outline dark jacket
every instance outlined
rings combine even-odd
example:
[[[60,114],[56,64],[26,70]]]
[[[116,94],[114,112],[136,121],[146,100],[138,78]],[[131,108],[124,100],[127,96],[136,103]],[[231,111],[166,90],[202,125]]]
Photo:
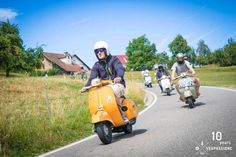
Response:
[[[159,79],[164,75],[169,76],[170,75],[168,71],[164,69],[163,70],[163,71],[158,70],[158,72],[156,74],[156,78]]]
[[[122,78],[121,83],[122,84],[125,86],[124,75],[124,69],[122,64],[116,56],[114,56],[108,55],[106,59],[107,60],[100,60],[96,62],[92,68],[91,72],[90,77],[86,85],[84,86],[90,86],[91,84],[92,79],[97,78],[97,77],[103,80],[114,80],[115,77],[120,77]]]

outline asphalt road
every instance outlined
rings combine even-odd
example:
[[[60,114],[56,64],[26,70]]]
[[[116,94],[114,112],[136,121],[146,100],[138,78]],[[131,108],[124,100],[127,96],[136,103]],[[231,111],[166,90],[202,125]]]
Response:
[[[103,145],[99,138],[95,135],[84,140],[77,142],[65,147],[41,156],[54,157],[134,157],[190,157],[194,156],[221,157],[236,157],[236,91],[217,88],[202,87],[201,90],[202,96],[197,99],[196,107],[190,110],[185,103],[178,101],[178,96],[174,90],[171,96],[162,95],[158,87],[154,86],[154,88],[146,89],[154,93],[157,98],[155,102],[155,96],[150,100],[154,101],[150,108],[138,117],[137,122],[134,126],[132,134],[128,135],[123,133],[117,134],[113,134],[113,142],[108,145]]]

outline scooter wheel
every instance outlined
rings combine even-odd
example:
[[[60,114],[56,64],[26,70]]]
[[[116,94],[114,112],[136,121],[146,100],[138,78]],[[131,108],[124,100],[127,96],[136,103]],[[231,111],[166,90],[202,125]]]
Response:
[[[111,143],[112,139],[112,133],[110,125],[108,122],[101,122],[96,124],[95,124],[97,135],[98,133],[98,136],[102,142],[103,144],[107,144]]]
[[[167,89],[167,95],[170,96],[170,89]]]
[[[194,107],[194,103],[192,98],[190,97],[188,98],[187,99],[187,103],[188,103],[190,108],[193,108]]]
[[[123,127],[124,132],[127,134],[133,133],[132,132],[132,125],[129,123],[127,124]]]

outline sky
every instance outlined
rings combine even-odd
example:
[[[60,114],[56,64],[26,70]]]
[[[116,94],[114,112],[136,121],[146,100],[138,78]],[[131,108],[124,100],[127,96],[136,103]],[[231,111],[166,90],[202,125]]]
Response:
[[[20,35],[26,48],[34,48],[42,45],[45,52],[58,53],[68,52],[71,54],[75,54],[81,58],[85,63],[91,67],[97,60],[94,54],[93,49],[95,42],[102,40],[108,42],[111,55],[124,54],[130,41],[143,35],[152,43],[156,44],[157,53],[165,51],[170,55],[168,44],[172,42],[179,33],[187,40],[188,45],[196,49],[198,41],[203,39],[212,51],[223,47],[227,42],[228,38],[236,39],[236,1],[220,0],[37,0],[0,0],[0,21],[5,21],[9,19],[11,23],[19,25]]]

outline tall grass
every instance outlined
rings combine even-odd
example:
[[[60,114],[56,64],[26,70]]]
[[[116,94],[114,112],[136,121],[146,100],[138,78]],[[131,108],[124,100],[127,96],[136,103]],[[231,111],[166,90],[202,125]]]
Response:
[[[131,81],[127,81],[126,84],[127,84],[126,87],[127,85],[126,90],[126,97],[133,100],[137,106],[138,110],[141,111],[144,107],[144,99],[145,93],[142,89],[142,85],[140,84],[135,83],[137,82]]]
[[[88,111],[87,94],[80,94],[79,90],[84,86],[85,82],[78,80],[73,80],[69,78],[59,77],[38,78],[32,77],[14,77],[6,78],[2,77],[0,80],[0,135],[1,149],[0,156],[34,156],[80,139],[92,134],[93,134],[93,127],[90,123],[90,116]],[[127,98],[134,99],[140,111],[143,107],[144,92],[132,82],[127,81]]]
[[[66,78],[49,78],[15,77],[13,78],[1,78],[0,81],[1,86],[0,93],[0,131],[1,155],[6,156],[33,156],[38,153],[46,151],[76,140],[93,133],[89,121],[89,116],[87,111],[86,96],[82,96],[79,91],[83,84],[77,81]],[[46,96],[48,99],[48,104],[46,101]],[[49,113],[49,108],[51,111],[51,116]]]

